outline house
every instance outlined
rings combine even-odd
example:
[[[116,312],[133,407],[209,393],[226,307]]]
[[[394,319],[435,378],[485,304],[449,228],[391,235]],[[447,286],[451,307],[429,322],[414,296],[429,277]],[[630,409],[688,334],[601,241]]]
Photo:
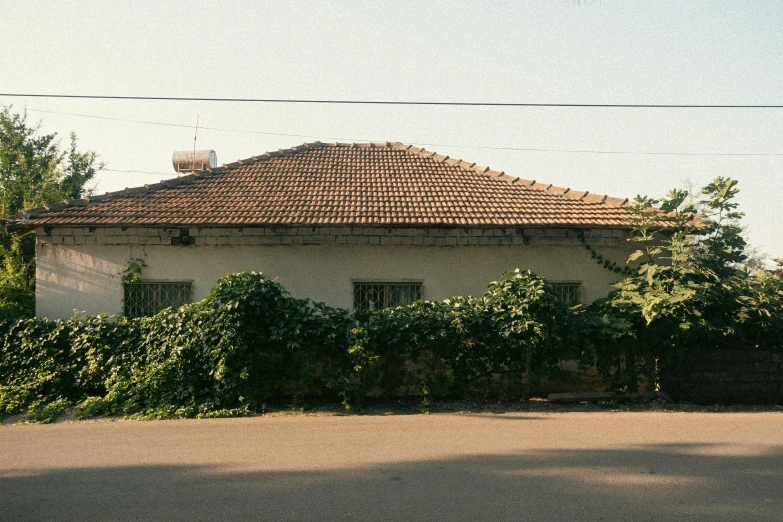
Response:
[[[224,273],[255,270],[277,279],[290,293],[346,309],[400,305],[416,299],[441,300],[454,295],[479,295],[508,268],[530,269],[551,281],[563,300],[589,302],[606,295],[620,275],[596,262],[595,253],[623,265],[633,247],[626,241],[630,230],[626,200],[521,179],[401,143],[327,144],[317,142],[266,154],[154,184],[28,211],[6,222],[8,230],[34,230],[37,237],[37,316],[52,318],[70,317],[74,311],[143,314],[204,297]],[[123,272],[144,262],[139,283],[123,285]]]

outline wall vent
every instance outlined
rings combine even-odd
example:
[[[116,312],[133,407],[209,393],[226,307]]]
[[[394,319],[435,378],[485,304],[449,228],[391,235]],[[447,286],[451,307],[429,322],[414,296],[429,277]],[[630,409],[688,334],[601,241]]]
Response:
[[[178,246],[184,246],[195,245],[196,241],[196,238],[189,235],[189,228],[180,228],[179,231],[179,236],[175,236],[171,237],[171,245]]]

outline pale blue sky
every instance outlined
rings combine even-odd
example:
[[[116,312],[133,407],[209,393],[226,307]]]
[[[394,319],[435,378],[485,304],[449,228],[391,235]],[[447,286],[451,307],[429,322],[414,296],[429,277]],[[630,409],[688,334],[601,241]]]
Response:
[[[0,92],[232,97],[599,103],[783,104],[783,0],[675,1],[423,2],[178,2],[28,1],[0,0]],[[436,144],[427,148],[529,179],[616,196],[663,195],[670,188],[690,183],[700,187],[719,175],[739,178],[749,240],[767,254],[783,257],[780,202],[783,196],[783,110],[693,110],[340,106],[25,99],[0,97],[0,103],[29,108],[31,119],[42,120],[45,132],[78,133],[82,147],[96,150],[109,168],[164,173],[155,175],[105,172],[99,176],[98,193],[148,183],[172,175],[171,152],[192,147],[193,129],[38,112],[34,110],[193,125],[198,115],[202,126],[290,135],[200,130],[198,147],[215,149],[222,163],[321,138]],[[775,156],[693,156],[502,151],[482,147],[507,147],[607,151],[782,154]]]

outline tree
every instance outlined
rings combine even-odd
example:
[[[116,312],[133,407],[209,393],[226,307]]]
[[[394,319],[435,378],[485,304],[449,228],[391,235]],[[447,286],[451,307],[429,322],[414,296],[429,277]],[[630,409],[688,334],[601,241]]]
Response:
[[[70,133],[70,148],[62,150],[56,133],[40,134],[40,124],[32,125],[27,122],[27,113],[13,113],[10,107],[4,107],[0,112],[0,220],[16,215],[19,211],[55,202],[82,197],[87,190],[86,185],[103,166],[93,151],[82,152],[78,151],[76,134]],[[35,281],[34,254],[34,237],[30,235],[18,235],[0,231],[0,308],[19,308],[20,299],[27,304],[23,307],[28,313]]]
[[[656,382],[659,368],[674,368],[687,354],[713,349],[746,349],[775,343],[783,321],[783,289],[772,273],[746,266],[745,242],[740,224],[742,216],[734,199],[738,192],[736,180],[719,177],[702,189],[700,198],[694,200],[686,190],[673,190],[661,201],[639,196],[631,206],[634,228],[631,240],[640,243],[640,248],[630,256],[629,262],[638,264],[637,271],[617,284],[608,298],[593,306],[589,326],[596,335],[594,339],[599,368],[614,375],[616,388],[637,391],[639,375],[645,375],[650,382]]]

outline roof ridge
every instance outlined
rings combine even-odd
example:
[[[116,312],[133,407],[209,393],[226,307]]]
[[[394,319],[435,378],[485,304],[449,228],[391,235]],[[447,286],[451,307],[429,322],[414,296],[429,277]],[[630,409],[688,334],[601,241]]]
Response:
[[[246,164],[251,163],[266,162],[273,158],[294,154],[306,150],[310,150],[329,146],[331,144],[326,144],[319,141],[313,142],[306,142],[300,145],[296,145],[285,149],[278,149],[278,151],[266,152],[260,155],[234,161],[230,163],[226,163],[212,170],[223,169],[227,170],[240,167]]]

